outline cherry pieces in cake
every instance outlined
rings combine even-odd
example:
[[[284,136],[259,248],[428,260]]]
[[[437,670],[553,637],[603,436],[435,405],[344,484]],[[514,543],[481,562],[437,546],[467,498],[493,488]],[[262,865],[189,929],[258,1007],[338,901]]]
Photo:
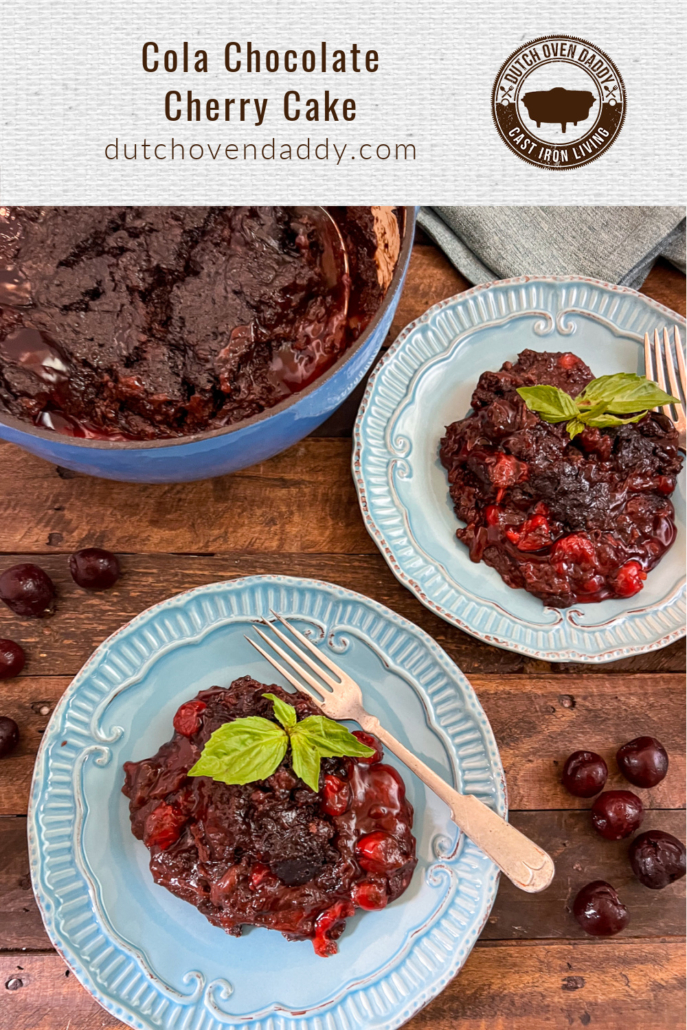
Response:
[[[116,583],[120,575],[120,566],[117,557],[109,551],[101,548],[84,548],[70,555],[69,562],[70,573],[75,583],[83,589],[98,591],[109,589]]]
[[[24,667],[26,658],[25,653],[21,645],[11,639],[3,638],[0,641],[0,679],[8,679],[18,676]]]
[[[573,903],[573,913],[580,926],[589,934],[595,936],[613,936],[626,927],[629,921],[628,911],[619,898],[615,889],[605,881],[597,880],[588,884],[579,891]]]
[[[0,758],[7,756],[17,745],[19,738],[19,732],[17,724],[12,718],[4,716],[0,716]]]
[[[684,844],[670,833],[659,830],[651,830],[637,836],[632,842],[629,853],[630,864],[636,877],[644,886],[655,890],[662,889],[686,875],[686,849]]]
[[[352,733],[362,744],[374,750],[374,754],[365,758],[356,759],[363,764],[375,764],[381,761],[383,757],[383,747],[378,737],[373,734],[357,730]]]
[[[325,775],[322,791],[323,799],[322,803],[324,811],[331,816],[338,816],[343,815],[348,808],[350,803],[350,788],[347,780],[331,775]]]
[[[619,768],[626,779],[634,785],[643,788],[652,788],[664,779],[667,773],[669,762],[667,752],[659,740],[650,736],[641,736],[623,745],[618,751],[616,757]]]
[[[471,560],[492,566],[510,588],[523,588],[553,608],[634,596],[642,589],[648,574],[676,539],[675,514],[670,498],[682,465],[677,431],[665,415],[651,411],[638,422],[600,429],[588,427],[571,441],[565,423],[548,423],[527,408],[516,391],[520,387],[551,384],[576,397],[594,377],[587,365],[575,354],[522,351],[515,363],[505,362],[499,372],[484,371],[472,396],[472,413],[448,426],[440,445],[440,459],[447,472],[450,495],[457,518],[464,524],[455,535],[469,550]]]
[[[370,876],[366,880],[354,886],[352,896],[353,904],[365,910],[374,911],[382,909],[387,906],[389,899],[383,879],[376,881]]]
[[[407,890],[417,861],[412,827],[413,813],[399,772],[382,762],[383,750],[378,739],[357,730],[356,736],[376,749],[370,759],[322,758],[319,792],[315,793],[294,774],[289,751],[277,770],[266,780],[231,786],[207,777],[187,777],[211,734],[225,722],[256,715],[274,721],[274,703],[262,695],[269,691],[296,709],[298,719],[322,713],[309,697],[242,677],[227,689],[213,687],[181,705],[174,717],[174,736],[150,758],[125,763],[125,795],[129,798],[132,833],[150,849],[150,868],[154,881],[195,906],[211,923],[238,937],[244,924],[280,930],[288,940],[311,940],[318,956],[335,954],[337,940],[355,909],[381,910]]]
[[[46,572],[37,565],[29,563],[21,563],[6,569],[0,576],[0,599],[16,614],[23,617],[43,618],[53,614],[55,593],[54,584]]]
[[[620,790],[613,790],[602,793],[595,801],[592,807],[591,814],[592,823],[597,832],[606,839],[616,841],[627,837],[637,830],[643,821],[644,811],[643,804],[639,797],[630,791]]]
[[[569,793],[577,797],[588,798],[597,794],[603,789],[608,775],[608,770],[605,760],[597,754],[589,751],[580,750],[572,753],[568,758],[564,766],[562,777],[562,784]]]
[[[355,847],[356,858],[361,867],[368,872],[373,873],[390,874],[404,867],[407,861],[407,857],[400,843],[393,835],[383,831],[376,831],[360,838]]]
[[[192,700],[180,706],[175,715],[173,721],[173,726],[176,732],[183,736],[190,737],[194,736],[200,730],[202,723],[201,715],[206,710],[207,705],[204,701],[196,700]]]

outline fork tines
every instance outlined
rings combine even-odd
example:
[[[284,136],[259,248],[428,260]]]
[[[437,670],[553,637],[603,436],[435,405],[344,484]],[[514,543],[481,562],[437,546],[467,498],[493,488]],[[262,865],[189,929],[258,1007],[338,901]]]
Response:
[[[271,629],[274,634],[285,644],[289,651],[285,650],[275,641],[256,626],[255,631],[261,638],[293,671],[289,671],[277,659],[248,636],[245,637],[253,647],[298,690],[306,689],[316,703],[321,704],[326,697],[339,683],[312,660],[305,651],[278,629],[273,623],[263,620],[263,624]],[[274,618],[279,620],[291,634],[316,656],[318,660],[338,675],[337,667],[310,642],[307,638],[280,616],[273,612]],[[310,673],[309,669],[316,673],[322,682],[318,682]],[[304,680],[307,687],[294,676],[294,672]]]
[[[663,405],[662,412],[675,423],[678,430],[685,432],[685,406],[687,399],[687,378],[683,348],[678,328],[674,326],[672,344],[668,328],[663,328],[662,338],[655,329],[652,342],[649,337],[649,333],[645,333],[644,343],[645,347],[645,371],[647,378],[655,381],[660,388],[678,398],[673,415],[672,405]],[[666,384],[666,370],[669,384],[669,390]]]

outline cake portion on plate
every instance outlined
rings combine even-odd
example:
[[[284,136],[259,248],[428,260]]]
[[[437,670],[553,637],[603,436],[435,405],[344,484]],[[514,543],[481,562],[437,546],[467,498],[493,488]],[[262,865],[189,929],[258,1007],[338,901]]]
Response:
[[[619,390],[646,392],[653,384],[629,373],[595,379],[589,367],[573,353],[538,352],[523,350],[515,363],[505,362],[499,372],[484,371],[472,396],[472,413],[448,426],[439,447],[457,517],[466,524],[455,535],[469,548],[471,560],[491,565],[510,587],[525,589],[553,608],[633,596],[642,589],[646,577],[676,539],[675,514],[671,498],[682,463],[676,430],[664,414],[641,410],[664,402],[647,397],[614,402]]]
[[[280,930],[288,940],[311,940],[318,956],[336,954],[336,941],[356,908],[379,911],[407,889],[417,862],[412,826],[413,810],[406,798],[404,782],[394,768],[382,763],[382,746],[376,738],[359,730],[352,734],[341,724],[325,719],[307,695],[260,684],[246,675],[227,688],[214,687],[181,705],[174,718],[174,736],[150,758],[126,763],[124,793],[130,799],[131,830],[150,850],[153,880],[198,908],[211,922],[237,937],[245,924]],[[328,751],[339,751],[337,757],[320,757]],[[331,722],[335,740],[326,737]]]

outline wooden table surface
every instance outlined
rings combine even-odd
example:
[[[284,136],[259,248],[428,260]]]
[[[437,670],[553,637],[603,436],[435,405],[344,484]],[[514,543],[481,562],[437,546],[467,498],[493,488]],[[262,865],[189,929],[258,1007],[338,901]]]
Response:
[[[507,776],[512,821],[551,852],[558,868],[554,884],[540,896],[523,895],[504,880],[485,930],[459,976],[406,1026],[415,1030],[536,1030],[589,1026],[607,1030],[677,1030],[684,1025],[684,880],[660,892],[644,889],[633,877],[626,858],[628,842],[608,843],[592,833],[586,803],[564,793],[558,781],[564,759],[578,747],[598,751],[609,760],[611,786],[622,785],[612,757],[620,744],[643,733],[660,737],[671,755],[669,775],[654,791],[640,791],[648,808],[643,828],[662,828],[684,838],[685,722],[684,646],[681,641],[660,651],[600,666],[551,665],[483,644],[431,614],[395,580],[363,526],[349,469],[352,425],[360,390],[317,433],[278,457],[233,475],[193,484],[138,486],[93,479],[56,468],[5,443],[0,445],[0,569],[24,560],[37,561],[52,575],[59,593],[58,612],[48,620],[19,620],[0,604],[0,634],[21,641],[29,659],[22,677],[0,683],[0,713],[18,721],[22,740],[14,753],[0,762],[0,1030],[90,1030],[122,1026],[88,995],[52,949],[31,892],[25,834],[30,777],[37,748],[56,701],[92,650],[110,633],[145,608],[173,594],[206,583],[248,574],[279,573],[323,578],[369,595],[421,626],[433,636],[470,678],[493,726]],[[419,232],[403,296],[387,342],[432,304],[467,288],[468,284]],[[585,936],[570,914],[570,902],[581,885],[598,877],[613,882],[631,912],[631,924],[617,937],[605,940]],[[83,546],[103,546],[120,554],[124,574],[114,589],[104,594],[87,594],[73,585],[67,569],[67,554]],[[651,272],[643,292],[685,314],[685,278],[666,264]]]

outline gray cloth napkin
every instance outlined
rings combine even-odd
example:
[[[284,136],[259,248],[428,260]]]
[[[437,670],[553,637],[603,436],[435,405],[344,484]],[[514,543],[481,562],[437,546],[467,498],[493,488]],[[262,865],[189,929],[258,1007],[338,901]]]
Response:
[[[685,272],[685,209],[678,207],[594,207],[572,206],[527,207],[466,207],[423,207],[418,217],[419,223],[443,250],[462,274],[474,284],[522,275],[582,275],[636,288],[641,286],[657,258],[661,255]]]

